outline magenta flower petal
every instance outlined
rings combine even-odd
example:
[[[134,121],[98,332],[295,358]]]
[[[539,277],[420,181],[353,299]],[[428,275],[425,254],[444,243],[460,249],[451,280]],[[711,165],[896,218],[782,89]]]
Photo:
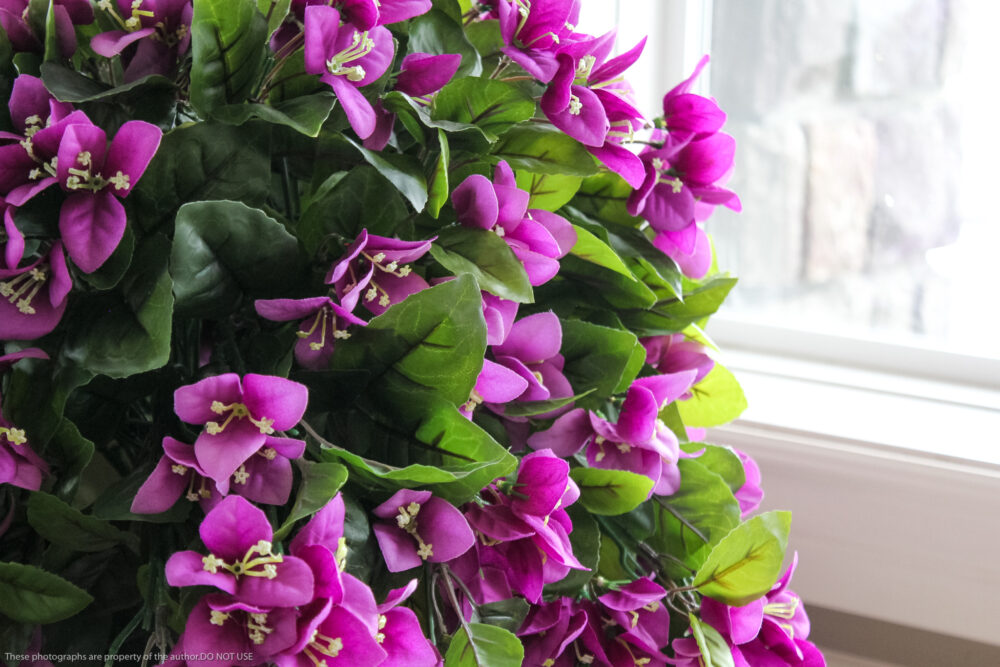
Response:
[[[251,414],[258,419],[273,419],[273,429],[281,431],[292,428],[302,419],[308,402],[308,389],[302,384],[278,377],[253,374],[247,374],[243,379],[244,401]]]
[[[248,499],[258,503],[276,505],[284,505],[289,499],[293,483],[293,474],[290,460],[282,456],[276,456],[272,461],[262,456],[251,456],[244,464],[245,472],[248,476],[242,484],[233,482],[231,489]]]
[[[185,471],[178,474],[172,470],[172,466],[177,465],[172,459],[165,455],[161,457],[156,467],[137,492],[131,506],[131,512],[138,514],[155,514],[167,511],[184,492],[190,477],[190,471]]]
[[[586,146],[599,147],[603,145],[610,127],[607,113],[600,99],[593,91],[583,86],[573,85],[568,106],[558,111],[547,111],[546,116],[556,127]]]
[[[90,46],[96,53],[107,58],[111,58],[116,56],[122,52],[126,47],[135,42],[156,32],[156,28],[152,27],[147,27],[134,32],[114,31],[109,31],[97,34],[91,39]]]
[[[560,505],[569,479],[569,463],[558,457],[550,450],[543,449],[527,455],[523,458],[518,470],[515,491],[526,498],[515,495],[511,502],[511,507],[517,515],[529,514],[537,516],[546,517]]]
[[[115,196],[105,189],[94,194],[76,193],[69,195],[61,207],[59,222],[60,234],[68,254],[84,273],[91,273],[104,264],[117,247],[123,236],[127,222],[124,208]]]
[[[314,579],[311,567],[303,559],[285,555],[275,567],[276,577],[242,576],[238,578],[236,597],[248,604],[271,607],[291,607],[308,604],[314,597]]]
[[[324,546],[318,545],[302,545],[295,550],[295,556],[308,564],[313,574],[315,595],[318,598],[331,598],[335,604],[339,604],[343,599],[344,591],[339,569],[334,553]]]
[[[499,212],[499,203],[492,182],[484,176],[477,174],[473,174],[465,179],[453,192],[451,198],[458,220],[464,225],[484,229],[490,229],[496,224]]]
[[[648,577],[642,577],[611,592],[602,595],[598,599],[604,606],[617,611],[632,611],[661,600],[666,594],[666,590],[661,586]]]
[[[92,165],[100,166],[104,164],[107,148],[107,141],[105,132],[95,125],[88,123],[70,124],[65,130],[60,141],[58,152],[57,174],[60,182],[65,186],[68,180],[72,175],[69,170],[75,168],[86,168]]]
[[[320,78],[331,86],[346,114],[351,127],[358,135],[362,139],[368,138],[374,132],[377,119],[372,105],[356,87],[342,77],[326,74]]]
[[[644,49],[647,38],[643,37],[632,49],[616,57],[593,69],[589,78],[591,81],[600,82],[604,82],[609,81],[617,77],[637,61]]]
[[[265,446],[274,450],[282,457],[289,459],[296,459],[301,457],[305,450],[305,442],[300,439],[291,438],[268,435],[265,441]]]
[[[192,551],[182,551],[172,554],[166,563],[165,570],[167,582],[172,586],[180,587],[191,586],[212,586],[231,594],[236,591],[236,579],[234,575],[224,571],[213,573],[205,570],[202,554]]]
[[[528,213],[530,217],[545,228],[558,245],[558,257],[564,256],[570,252],[577,241],[577,233],[571,224],[561,216],[548,211],[537,209],[530,209]]]
[[[589,414],[585,409],[574,409],[556,419],[549,429],[532,434],[528,440],[528,446],[535,450],[550,449],[559,457],[568,457],[577,453],[593,435]]]
[[[292,553],[301,547],[307,545],[321,545],[335,553],[339,545],[339,539],[343,536],[345,513],[345,505],[342,497],[339,493],[320,510],[301,528],[293,539],[290,546]]]
[[[22,258],[25,246],[24,237],[15,224],[13,218],[13,207],[7,207],[4,213],[4,227],[7,238],[4,250],[4,256],[7,268],[12,269],[16,269]]]
[[[401,71],[396,82],[395,89],[412,96],[426,95],[438,91],[451,80],[461,63],[461,54],[455,54],[432,55],[424,53],[412,53],[405,56],[401,64]]]
[[[494,348],[494,354],[515,357],[527,364],[541,362],[557,354],[561,347],[561,325],[557,316],[551,310],[526,317],[514,323],[510,334],[503,344]]]
[[[489,360],[484,360],[484,365],[477,379],[475,390],[485,402],[494,403],[506,403],[514,400],[523,394],[528,387],[528,382],[517,373],[501,365]]]
[[[121,174],[128,177],[126,183],[113,185],[115,196],[124,197],[128,195],[142,176],[157,150],[162,138],[162,131],[157,127],[144,121],[129,121],[122,125],[112,140],[102,172],[106,178],[111,179]]]
[[[332,304],[332,300],[324,295],[305,299],[284,299],[256,300],[254,304],[256,312],[262,317],[274,321],[289,321],[302,318],[314,314],[322,307]]]
[[[379,4],[379,24],[390,24],[416,17],[426,13],[431,10],[432,4],[431,0],[382,0]]]
[[[337,10],[325,5],[310,5],[305,8],[304,17],[304,57],[305,71],[310,74],[321,74],[326,72],[326,63],[328,55],[336,52],[336,41],[340,26],[340,15]]]
[[[645,177],[645,170],[639,157],[621,145],[611,142],[607,142],[599,147],[588,147],[588,150],[612,171],[618,174],[634,188],[639,188],[642,184]]]
[[[421,566],[423,561],[417,553],[417,548],[413,538],[404,532],[388,524],[378,523],[372,527],[387,568],[391,572],[399,572]]]
[[[487,344],[491,346],[501,345],[507,338],[515,320],[519,306],[516,302],[500,298],[488,293],[482,292],[483,310],[487,328]]]
[[[198,530],[203,542],[210,552],[226,561],[242,559],[246,552],[260,540],[272,541],[272,529],[264,513],[240,496],[228,496],[204,518]]]
[[[255,426],[245,419],[236,419],[218,434],[209,434],[206,430],[200,434],[194,445],[198,463],[208,477],[214,480],[220,493],[225,494],[229,492],[230,478],[243,463],[257,452],[266,443],[266,436]]]
[[[495,505],[483,507],[473,505],[468,508],[465,515],[469,522],[476,530],[491,539],[503,542],[509,542],[531,537],[534,533],[533,529],[513,513],[509,506]]]
[[[241,396],[240,377],[233,372],[206,378],[192,385],[183,386],[177,389],[174,394],[174,411],[182,421],[192,424],[203,424],[217,419],[219,415],[211,410],[212,401],[219,401],[228,404],[240,402]]]

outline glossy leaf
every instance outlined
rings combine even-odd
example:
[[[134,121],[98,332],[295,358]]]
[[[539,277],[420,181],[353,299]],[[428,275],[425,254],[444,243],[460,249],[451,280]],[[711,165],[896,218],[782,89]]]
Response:
[[[697,384],[691,390],[692,398],[678,403],[679,412],[686,425],[694,427],[713,427],[727,423],[737,418],[747,407],[747,402],[741,387],[733,374],[717,362],[710,372]]]
[[[0,613],[15,622],[34,624],[47,624],[56,622],[77,614],[93,601],[93,597],[81,589],[58,576],[40,568],[19,563],[0,562]]]
[[[504,135],[494,148],[494,159],[505,160],[515,169],[538,173],[584,176],[595,173],[597,169],[594,159],[580,143],[558,130],[542,125],[524,125],[511,130]]]
[[[511,632],[516,632],[521,626],[530,609],[530,605],[522,598],[516,597],[480,605],[475,609],[480,622],[502,628]]]
[[[438,129],[437,133],[440,152],[434,163],[434,166],[428,186],[428,196],[427,211],[432,217],[437,218],[442,207],[447,203],[450,192],[449,181],[450,148],[447,135],[443,130]]]
[[[269,123],[286,126],[310,137],[317,137],[336,102],[336,96],[328,92],[322,92],[311,95],[297,97],[273,106],[255,103],[237,104],[223,106],[213,110],[213,117],[221,122],[233,125],[241,125],[252,119],[258,119]]]
[[[431,253],[435,260],[455,275],[470,274],[475,277],[480,288],[502,298],[522,303],[531,303],[534,299],[531,285],[524,267],[504,240],[490,231],[460,227],[450,227],[441,231],[431,249]]]
[[[583,467],[571,469],[570,475],[580,488],[581,494],[579,502],[588,510],[594,514],[612,516],[630,512],[647,499],[654,483],[649,477],[626,471]]]
[[[737,454],[729,447],[700,443],[687,443],[680,446],[682,450],[693,455],[697,455],[697,461],[716,474],[723,477],[733,494],[745,484],[745,474],[742,462]]]
[[[445,667],[520,667],[524,657],[524,648],[516,636],[509,631],[497,626],[474,623],[470,623],[460,627],[453,637],[445,656]]]
[[[530,193],[529,208],[540,209],[555,211],[563,206],[573,198],[583,179],[579,176],[560,174],[539,174],[521,170],[515,175],[518,187]]]
[[[306,518],[323,508],[337,493],[348,479],[347,467],[337,463],[307,461],[303,459],[296,462],[302,474],[296,497],[288,516],[274,534],[275,542],[284,539],[290,532],[296,521]]]
[[[349,139],[344,139],[360,152],[365,161],[371,165],[407,199],[417,212],[421,212],[427,202],[428,196],[427,182],[419,163],[411,156],[379,152],[369,150]]]
[[[259,81],[268,53],[268,24],[253,0],[200,0],[195,3],[191,27],[191,104],[204,117],[223,105],[243,102],[248,98]]]
[[[443,87],[435,97],[431,112],[431,119],[471,124],[481,128],[488,138],[492,140],[508,131],[515,125],[532,117],[535,112],[535,103],[531,97],[512,84],[497,80],[477,78],[458,78]]]
[[[113,87],[99,82],[57,63],[47,62],[41,66],[42,79],[47,89],[60,101],[76,103],[99,101],[109,101],[137,92],[145,95],[158,94],[164,91],[176,92],[176,85],[169,79],[160,75],[150,75]]]
[[[138,550],[138,537],[134,534],[122,531],[103,520],[90,515],[86,515],[53,496],[42,492],[34,492],[28,500],[27,509],[28,522],[38,534],[50,542],[71,550],[85,552],[99,552],[123,544],[134,550]]]
[[[438,9],[432,9],[428,12],[409,21],[408,53],[426,53],[434,55],[459,54],[463,57],[455,77],[477,77],[482,71],[481,57],[466,37],[460,24],[446,13]]]
[[[595,392],[579,400],[580,407],[598,406],[601,401],[614,393],[629,366],[635,347],[638,343],[637,338],[629,331],[602,326],[579,320],[562,320],[563,339],[561,353],[565,359],[564,372],[572,387],[579,392]]]
[[[780,575],[791,523],[791,513],[782,511],[772,511],[754,517],[736,527],[714,547],[703,565],[699,568],[693,583],[702,594],[732,606],[742,606],[761,597],[771,589]]]
[[[695,639],[700,650],[704,667],[735,667],[731,651],[726,641],[717,630],[710,625],[701,621],[693,612],[689,612],[689,618],[692,634]]]
[[[301,264],[297,240],[282,225],[261,211],[233,201],[187,203],[178,211],[175,235],[171,251],[171,270],[178,309],[189,316],[221,317],[238,308],[242,297],[278,297],[299,278]],[[271,271],[266,267],[282,267],[281,271]]]
[[[641,218],[631,216],[626,209],[627,200],[634,189],[618,174],[605,172],[588,177],[584,180],[574,198],[573,205],[583,213],[603,223],[612,222],[631,227],[638,227],[642,222]]]

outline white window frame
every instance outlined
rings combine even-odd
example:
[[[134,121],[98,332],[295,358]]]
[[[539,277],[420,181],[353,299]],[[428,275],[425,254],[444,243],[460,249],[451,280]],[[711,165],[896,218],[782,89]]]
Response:
[[[720,315],[713,319],[708,332],[721,347],[720,360],[738,375],[751,406],[737,422],[710,431],[708,440],[748,451],[760,464],[766,496],[763,509],[793,509],[794,525],[790,546],[802,555],[794,586],[810,605],[1000,647],[1000,629],[991,601],[1000,597],[1000,568],[992,566],[993,555],[1000,552],[1000,532],[994,528],[1000,513],[1000,361],[890,341],[865,340],[794,330]],[[644,111],[656,109],[643,95],[660,95],[690,74],[702,54],[711,52],[712,0],[616,0],[620,49],[630,48],[643,34],[650,33],[647,49],[632,79]],[[700,78],[696,92],[708,94],[710,67]]]

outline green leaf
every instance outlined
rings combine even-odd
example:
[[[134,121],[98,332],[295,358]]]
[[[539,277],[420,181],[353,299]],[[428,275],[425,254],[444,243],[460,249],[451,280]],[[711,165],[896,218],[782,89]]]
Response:
[[[537,173],[587,176],[596,172],[597,168],[594,159],[581,144],[559,130],[543,125],[524,125],[508,131],[495,146],[492,158],[498,161],[505,160],[515,169]]]
[[[304,460],[295,461],[303,474],[295,501],[289,514],[281,526],[274,534],[274,540],[279,541],[285,538],[298,520],[308,517],[324,507],[337,493],[347,480],[348,472],[346,467],[337,463],[317,463]]]
[[[139,540],[136,535],[119,530],[106,521],[89,515],[85,515],[52,495],[40,492],[33,492],[30,497],[27,506],[27,515],[28,521],[38,534],[50,542],[74,551],[91,552],[104,551],[123,544],[138,553]]]
[[[50,0],[45,20],[44,43],[44,60],[47,62],[59,60],[62,58],[59,39],[54,0]]]
[[[435,97],[431,112],[431,119],[472,124],[482,129],[486,136],[492,140],[506,132],[516,125],[531,118],[535,114],[536,105],[532,98],[514,85],[503,81],[470,77],[454,79],[440,90]]]
[[[195,4],[191,27],[191,47],[192,59],[190,92],[192,105],[203,117],[220,107],[242,102],[248,98],[259,81],[268,57],[268,23],[257,9],[255,0],[200,0]]]
[[[72,499],[79,482],[80,475],[92,458],[95,450],[94,443],[81,435],[75,424],[69,420],[64,418],[60,422],[59,426],[48,446],[46,454],[50,460],[55,459],[59,464],[58,485],[52,490],[61,498]]]
[[[579,487],[581,492],[580,501],[585,508],[595,514],[609,516],[619,515],[629,512],[646,500],[655,482],[648,477],[627,471],[583,467],[571,469],[570,475]]]
[[[36,567],[19,563],[0,562],[0,613],[17,622],[31,624],[46,624],[60,621],[76,614],[93,602],[93,597],[81,589],[56,575]]]
[[[516,597],[480,605],[475,609],[480,621],[485,624],[499,627],[515,633],[521,626],[530,608],[526,600],[522,598]]]
[[[582,182],[582,177],[563,174],[537,174],[522,170],[517,172],[516,179],[518,187],[530,193],[529,208],[540,209],[555,211],[563,206],[571,200]]]
[[[73,363],[66,363],[62,360],[23,359],[17,363],[9,373],[7,386],[3,395],[4,400],[3,411],[8,419],[26,431],[32,447],[42,449],[61,428],[67,399],[76,388],[87,384],[94,376]],[[69,457],[63,460],[70,461]]]
[[[714,547],[705,562],[699,569],[692,585],[697,587],[700,593],[731,606],[742,606],[761,597],[769,591],[780,575],[791,522],[791,513],[783,511],[772,511],[754,517],[735,528]]]
[[[270,36],[281,25],[288,13],[291,4],[291,0],[257,0],[257,7],[259,12],[263,15],[267,21],[267,34]]]
[[[449,180],[450,149],[446,133],[439,128],[437,133],[440,151],[428,186],[429,197],[427,207],[428,212],[432,217],[437,218],[443,205],[448,201],[450,191]]]
[[[466,37],[461,25],[440,9],[431,9],[429,12],[410,20],[409,27],[408,53],[426,53],[434,55],[458,54],[463,57],[455,77],[479,76],[482,71],[481,57]]]
[[[311,95],[296,97],[272,106],[255,103],[236,104],[219,107],[213,111],[213,117],[221,122],[232,125],[241,125],[252,119],[259,119],[269,123],[287,126],[309,137],[317,137],[336,102],[336,96],[329,92],[322,92]]]
[[[119,521],[137,521],[147,523],[181,523],[187,518],[194,504],[184,498],[179,499],[170,509],[159,514],[136,514],[131,512],[131,506],[138,490],[148,478],[152,471],[153,467],[142,467],[133,471],[128,475],[109,485],[96,500],[93,506],[93,515],[99,519]]]
[[[431,128],[444,130],[450,137],[449,142],[451,147],[479,154],[486,151],[491,142],[496,141],[496,137],[492,135],[488,136],[481,128],[473,124],[447,120],[434,120],[431,116],[428,108],[402,92],[390,90],[382,99],[383,107],[395,113],[418,142],[424,143],[423,132],[419,129],[419,125]]]
[[[375,402],[399,411],[399,417],[412,423],[425,420],[424,401],[436,396],[454,405],[467,401],[480,371],[485,350],[485,322],[482,314],[480,289],[472,276],[462,275],[457,278],[414,294],[371,320],[367,326],[356,331],[350,339],[339,342],[331,366],[336,370],[366,369],[371,373],[370,392]]]
[[[428,199],[427,182],[419,163],[413,157],[406,155],[386,153],[369,150],[347,138],[342,138],[361,153],[362,157],[404,195],[417,212],[422,211]]]
[[[657,303],[652,309],[639,311],[634,310],[622,312],[620,316],[625,324],[639,335],[659,335],[680,332],[693,323],[697,323],[716,312],[736,283],[736,279],[724,275],[715,277],[684,295],[684,300],[670,299]]]
[[[136,199],[143,214],[137,217],[139,224],[147,230],[159,225],[173,222],[177,209],[186,202],[206,200],[239,200],[251,206],[264,203],[270,184],[270,153],[268,132],[262,132],[259,124],[251,123],[238,127],[210,122],[180,126],[165,134],[158,150],[130,199]]]
[[[560,352],[565,360],[564,372],[572,387],[578,391],[595,391],[580,402],[581,407],[596,406],[614,393],[630,363],[635,347],[638,343],[637,338],[629,331],[602,326],[579,320],[562,320],[562,346]]]
[[[713,427],[727,423],[737,418],[747,408],[747,402],[741,387],[733,374],[717,362],[710,372],[690,390],[693,398],[678,402],[679,412],[686,425],[696,427]]]
[[[242,297],[265,297],[280,296],[293,287],[302,273],[298,242],[281,224],[261,211],[233,201],[185,203],[178,212],[174,239],[171,251],[171,267],[178,310],[189,316],[222,317],[236,309]],[[279,272],[269,267],[282,267]]]
[[[572,551],[582,565],[589,570],[571,570],[563,579],[545,586],[544,591],[545,595],[561,595],[572,596],[578,594],[597,572],[599,564],[601,536],[598,524],[593,515],[579,502],[565,509],[572,521],[573,530],[569,535]]]
[[[373,167],[364,165],[353,169],[345,175],[333,175],[334,183],[333,187],[315,197],[304,210],[296,231],[303,245],[310,255],[314,254],[329,235],[336,234],[345,239],[354,240],[364,227],[372,234],[391,237],[397,226],[408,214],[408,209],[401,196]],[[333,256],[339,256],[343,249],[330,247]]]
[[[169,79],[160,75],[149,75],[115,87],[108,86],[60,64],[52,62],[46,62],[40,67],[43,81],[49,92],[59,100],[65,102],[78,103],[98,101],[112,101],[127,94],[137,92],[147,95],[165,91],[176,92],[176,85]]]
[[[453,637],[445,656],[445,667],[520,667],[524,657],[524,648],[516,636],[509,631],[497,626],[474,623],[470,623],[461,627]]]
[[[524,267],[505,241],[490,231],[454,226],[442,230],[431,248],[431,253],[435,260],[455,275],[470,274],[475,277],[481,289],[503,298],[521,303],[532,303],[533,291]]]
[[[745,474],[743,465],[739,457],[732,448],[702,443],[686,443],[681,445],[682,450],[690,454],[697,454],[697,461],[725,480],[731,491],[735,494],[745,483]]]
[[[562,398],[530,401],[512,402],[504,404],[504,415],[510,417],[519,416],[534,416],[544,414],[575,402],[589,395],[597,389],[592,387],[591,389],[582,393],[567,397]]]
[[[721,476],[711,471],[696,459],[681,458],[678,462],[681,484],[677,492],[668,497],[660,499],[653,505],[655,532],[646,542],[660,553],[670,554],[682,562],[683,567],[664,560],[668,572],[675,578],[690,577],[705,560],[711,548],[740,523],[740,507],[729,486]]]
[[[577,242],[571,250],[571,254],[590,263],[618,273],[632,280],[636,280],[634,276],[620,256],[606,243],[586,229],[574,223],[573,227],[577,235]]]
[[[692,632],[701,653],[704,667],[734,667],[732,653],[725,639],[710,625],[701,621],[693,612],[689,612],[689,618]]]
[[[633,228],[641,225],[642,219],[629,214],[626,209],[627,201],[634,190],[620,175],[609,172],[604,172],[585,178],[573,201],[574,207],[584,214],[603,223],[614,223]]]
[[[137,250],[131,266],[121,284],[121,291],[100,294],[79,302],[74,310],[63,351],[65,357],[91,372],[117,378],[126,377],[162,367],[169,359],[174,303],[171,279],[167,269],[167,240],[161,236],[151,236]]]
[[[625,393],[642,370],[645,364],[647,354],[644,346],[637,340],[636,344],[624,371],[618,385],[615,389],[614,393]]]

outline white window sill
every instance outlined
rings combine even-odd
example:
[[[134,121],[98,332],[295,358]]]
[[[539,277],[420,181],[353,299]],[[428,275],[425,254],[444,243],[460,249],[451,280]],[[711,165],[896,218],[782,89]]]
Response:
[[[713,430],[708,440],[742,449],[756,459],[763,473],[764,509],[791,509],[794,517],[790,546],[802,556],[793,586],[809,603],[848,613],[1000,646],[1000,625],[991,601],[1000,597],[1000,568],[995,567],[995,554],[1000,553],[1000,531],[995,529],[1000,507],[1000,374],[993,375],[988,360],[971,366],[971,384],[940,379],[954,369],[933,367],[943,359],[915,360],[917,372],[924,361],[925,377],[891,372],[893,354],[906,355],[897,349],[869,355],[867,369],[788,356],[813,352],[802,339],[769,339],[766,352],[743,350],[762,332],[729,323],[709,329],[723,349],[722,362],[738,376],[751,406],[736,423]]]

